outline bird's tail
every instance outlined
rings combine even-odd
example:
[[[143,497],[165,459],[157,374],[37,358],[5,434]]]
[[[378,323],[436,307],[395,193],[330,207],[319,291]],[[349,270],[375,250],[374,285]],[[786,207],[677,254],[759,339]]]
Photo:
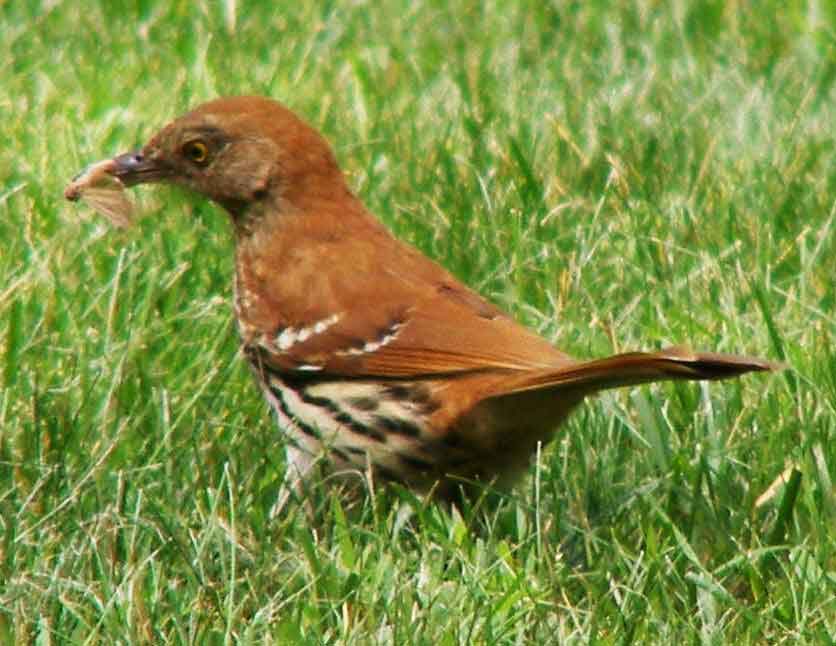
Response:
[[[588,393],[617,387],[669,380],[717,380],[735,377],[750,372],[778,370],[782,365],[752,357],[712,353],[698,353],[682,347],[672,347],[653,353],[636,352],[621,354],[597,360],[583,361],[523,375],[501,394],[503,395],[534,390],[570,388],[580,390]]]

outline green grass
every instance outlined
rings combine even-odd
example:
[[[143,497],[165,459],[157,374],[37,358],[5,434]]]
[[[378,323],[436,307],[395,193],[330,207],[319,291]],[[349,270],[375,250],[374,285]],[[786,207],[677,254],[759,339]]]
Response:
[[[237,3],[233,2],[0,2],[0,136],[0,643],[377,643],[824,644],[836,641],[836,13],[825,1],[570,3],[436,2]],[[283,442],[239,355],[231,309],[231,235],[224,213],[167,189],[138,189],[146,217],[125,233],[61,199],[62,186],[85,164],[139,145],[167,120],[202,100],[234,92],[268,94],[288,104],[326,134],[360,196],[390,227],[559,346],[580,357],[673,344],[767,356],[790,365],[782,374],[707,385],[663,385],[605,394],[575,414],[523,483],[498,505],[448,510],[396,490],[379,490],[352,510],[324,488],[314,490],[315,523],[300,506],[275,522],[267,517],[283,472]],[[789,482],[759,506],[756,501],[786,469]]]

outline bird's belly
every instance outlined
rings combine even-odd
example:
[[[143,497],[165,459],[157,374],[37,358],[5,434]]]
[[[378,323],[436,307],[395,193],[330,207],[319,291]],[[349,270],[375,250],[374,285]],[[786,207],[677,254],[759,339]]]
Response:
[[[270,375],[264,391],[277,416],[280,426],[294,446],[305,451],[310,459],[325,457],[332,471],[367,473],[370,466],[377,478],[401,482],[421,489],[424,482],[427,488],[438,478],[439,462],[436,447],[437,441],[429,427],[429,419],[434,403],[427,398],[426,388],[420,383],[398,383],[366,381],[331,381],[309,380],[302,382]]]
[[[551,435],[560,420],[558,415],[552,422],[527,419],[525,410],[503,418],[507,421],[502,429],[486,427],[479,415],[465,415],[452,423],[440,423],[445,417],[433,397],[434,383],[421,381],[297,380],[270,374],[265,384],[265,395],[275,411],[280,426],[295,450],[287,454],[296,460],[316,461],[321,457],[330,473],[364,477],[370,473],[378,480],[398,482],[422,492],[434,491],[440,498],[457,498],[462,489],[470,489],[474,483],[508,485],[527,466],[538,441]]]

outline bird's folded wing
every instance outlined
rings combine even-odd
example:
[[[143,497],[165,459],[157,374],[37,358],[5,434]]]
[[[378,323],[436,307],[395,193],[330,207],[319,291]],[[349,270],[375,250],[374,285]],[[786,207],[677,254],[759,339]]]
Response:
[[[571,364],[573,360],[478,296],[454,281],[442,281],[430,286],[409,286],[409,299],[402,298],[395,288],[375,290],[376,302],[344,300],[330,313],[322,312],[279,327],[270,333],[260,335],[256,344],[251,344],[248,352],[257,354],[259,362],[281,372],[318,373],[360,378],[367,377],[401,378],[438,376],[444,374],[502,369],[512,371],[554,367],[563,364]]]

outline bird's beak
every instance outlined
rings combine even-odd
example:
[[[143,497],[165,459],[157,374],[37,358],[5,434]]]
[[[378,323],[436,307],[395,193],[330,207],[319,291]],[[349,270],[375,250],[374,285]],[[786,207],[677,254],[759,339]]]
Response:
[[[165,179],[169,174],[169,168],[159,159],[147,154],[143,151],[135,151],[122,154],[113,158],[113,166],[109,172],[127,187],[143,183],[157,182]]]

